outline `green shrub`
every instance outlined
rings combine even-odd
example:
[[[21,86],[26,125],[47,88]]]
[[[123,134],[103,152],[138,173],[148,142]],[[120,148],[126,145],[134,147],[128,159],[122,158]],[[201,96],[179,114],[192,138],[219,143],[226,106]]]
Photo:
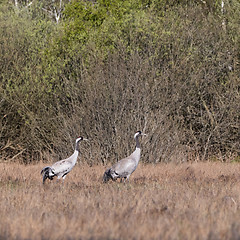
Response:
[[[113,162],[131,152],[134,147],[133,134],[138,130],[142,130],[149,134],[143,141],[143,161],[148,162],[193,160],[196,155],[203,159],[220,155],[225,156],[229,153],[239,155],[239,103],[239,77],[240,43],[239,38],[238,15],[240,7],[237,1],[231,1],[235,8],[226,7],[226,12],[223,17],[219,11],[219,2],[208,9],[198,1],[101,1],[94,2],[86,1],[72,1],[66,7],[62,23],[57,26],[42,14],[36,15],[34,9],[17,14],[11,11],[1,12],[0,23],[3,30],[0,35],[1,69],[0,93],[1,131],[0,141],[6,158],[21,155],[25,162],[48,158],[57,154],[60,159],[71,153],[74,140],[80,133],[91,140],[88,147],[81,149],[82,156],[89,164]],[[228,25],[222,27],[223,18]]]

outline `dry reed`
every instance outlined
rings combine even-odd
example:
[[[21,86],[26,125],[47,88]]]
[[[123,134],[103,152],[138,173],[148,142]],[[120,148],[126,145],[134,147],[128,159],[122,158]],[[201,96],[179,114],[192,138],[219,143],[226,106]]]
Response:
[[[239,179],[240,165],[233,163],[197,163],[145,165],[141,164],[132,176],[130,184],[125,184],[117,182],[102,183],[101,178],[104,171],[104,166],[89,166],[81,164],[77,165],[65,180],[64,185],[56,181],[47,181],[46,186],[42,185],[40,173],[43,164],[32,165],[8,164],[4,163],[0,164],[1,173],[0,178],[1,195],[0,200],[0,239],[125,239],[238,239],[240,235],[240,210],[239,206],[240,200]]]

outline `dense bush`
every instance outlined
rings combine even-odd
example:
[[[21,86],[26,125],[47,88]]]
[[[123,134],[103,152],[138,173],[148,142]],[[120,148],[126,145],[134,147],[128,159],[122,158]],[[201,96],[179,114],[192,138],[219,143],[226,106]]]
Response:
[[[72,150],[70,146],[79,134],[86,136],[91,140],[89,145],[82,148],[82,155],[90,164],[114,161],[131,152],[134,146],[133,135],[139,129],[148,133],[148,137],[142,140],[144,146],[143,161],[148,162],[193,160],[196,156],[204,160],[213,156],[239,155],[240,143],[239,95],[240,87],[239,70],[240,50],[240,31],[238,23],[240,8],[238,1],[233,1],[226,6],[224,16],[219,9],[219,1],[211,5],[208,1],[205,5],[200,1],[104,1],[100,0],[93,3],[89,1],[73,1],[67,5],[62,22],[57,25],[41,14],[37,15],[32,11],[26,11],[16,14],[6,7],[7,11],[2,11],[0,15],[2,32],[0,36],[1,66],[0,139],[2,156],[9,158],[19,156],[26,162],[44,159],[57,154],[59,158],[68,155]]]

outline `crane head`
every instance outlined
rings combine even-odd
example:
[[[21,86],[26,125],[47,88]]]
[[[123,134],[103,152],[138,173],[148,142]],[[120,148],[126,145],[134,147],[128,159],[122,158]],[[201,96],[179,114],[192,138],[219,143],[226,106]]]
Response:
[[[146,136],[146,134],[141,132],[142,131],[137,131],[134,136],[134,139],[139,136]]]
[[[81,136],[76,139],[76,143],[77,143],[84,140],[84,141],[88,141],[88,139],[84,138]]]

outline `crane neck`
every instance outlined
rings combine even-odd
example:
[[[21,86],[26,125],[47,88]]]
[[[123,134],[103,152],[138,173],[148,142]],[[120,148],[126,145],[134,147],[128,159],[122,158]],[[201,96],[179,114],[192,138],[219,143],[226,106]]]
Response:
[[[140,150],[140,144],[138,136],[135,137],[136,145],[136,149],[139,148]]]
[[[76,142],[75,147],[75,151],[79,152],[80,148],[79,144],[80,145],[79,143],[81,142]]]

